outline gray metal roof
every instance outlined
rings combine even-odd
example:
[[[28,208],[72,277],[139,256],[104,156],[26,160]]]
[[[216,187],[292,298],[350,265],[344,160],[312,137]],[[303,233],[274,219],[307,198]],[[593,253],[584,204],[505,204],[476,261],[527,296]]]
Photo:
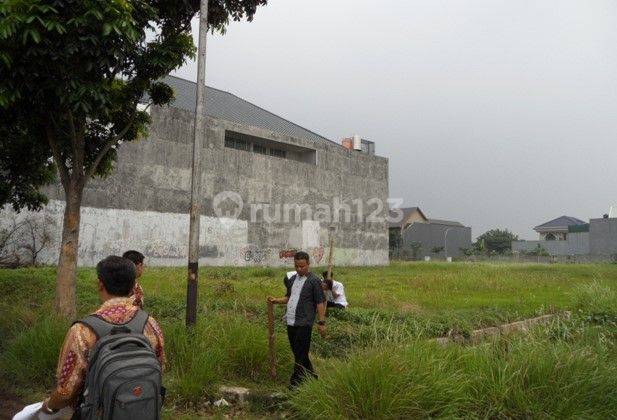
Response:
[[[428,219],[428,223],[433,224],[445,225],[449,226],[464,227],[464,225],[459,222],[455,221],[442,220],[438,219]]]
[[[206,95],[206,114],[211,117],[230,121],[235,123],[257,127],[296,138],[314,141],[333,141],[302,127],[232,94],[207,86]],[[173,76],[167,76],[163,81],[172,87],[175,93],[175,99],[172,106],[194,112],[196,105],[196,83]]]
[[[534,230],[560,229],[568,230],[569,226],[586,224],[586,222],[574,217],[564,215],[545,223],[535,227]]]

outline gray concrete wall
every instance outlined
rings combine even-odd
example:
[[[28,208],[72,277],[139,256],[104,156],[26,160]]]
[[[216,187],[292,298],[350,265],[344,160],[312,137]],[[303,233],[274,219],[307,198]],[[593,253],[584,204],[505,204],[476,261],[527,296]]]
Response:
[[[575,233],[568,233],[566,240],[560,241],[512,241],[512,252],[527,252],[534,251],[539,245],[547,251],[552,256],[588,255],[590,252],[590,232],[579,232]]]
[[[444,238],[447,240],[447,257],[458,257],[462,255],[461,248],[466,249],[471,248],[471,228],[467,227],[460,227],[444,225],[424,223],[414,223],[402,231],[402,247],[406,255],[412,256],[412,250],[411,245],[414,243],[421,243],[421,248],[417,255],[419,259],[425,256],[436,256],[431,250],[436,247],[445,247]],[[438,256],[442,257],[446,256],[445,248]],[[446,238],[446,229],[448,234]]]
[[[309,251],[316,263],[326,263],[329,221],[323,214],[310,217],[305,213],[297,221],[292,212],[292,220],[264,223],[263,218],[254,223],[250,221],[252,203],[309,205],[314,212],[320,206],[332,206],[334,199],[340,199],[343,205],[350,206],[350,223],[337,222],[335,262],[341,265],[378,265],[388,263],[388,238],[386,220],[367,222],[364,217],[378,207],[373,198],[384,204],[378,216],[386,217],[388,190],[388,162],[386,158],[349,151],[334,143],[298,139],[258,128],[241,125],[208,117],[207,136],[203,141],[201,262],[206,264],[229,265],[281,265],[290,263],[288,250],[301,249]],[[103,256],[132,248],[143,250],[150,259],[151,264],[178,265],[186,263],[193,123],[193,113],[175,108],[156,108],[152,108],[152,122],[148,138],[121,146],[115,170],[109,178],[91,180],[86,188],[83,201],[79,264],[92,265]],[[316,163],[307,163],[227,148],[223,142],[227,130],[316,151]],[[233,191],[241,197],[243,205],[238,217],[225,217],[238,209],[230,202],[229,214],[216,213],[212,200],[224,191]],[[43,213],[61,224],[64,194],[59,184],[46,189],[51,202]],[[43,262],[56,263],[57,251],[52,245]],[[8,223],[12,211],[5,209],[0,220]],[[59,226],[53,235],[57,245],[59,238]],[[353,199],[363,203],[363,212],[358,211],[358,202]],[[26,217],[29,212],[23,212],[19,217]]]
[[[590,219],[590,254],[598,256],[612,256],[617,255],[617,218]]]

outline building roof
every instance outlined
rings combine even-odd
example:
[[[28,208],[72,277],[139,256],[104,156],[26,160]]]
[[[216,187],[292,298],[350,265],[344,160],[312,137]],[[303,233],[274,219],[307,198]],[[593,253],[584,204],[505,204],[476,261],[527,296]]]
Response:
[[[401,221],[397,222],[389,221],[389,228],[401,228],[403,223],[408,219],[411,214],[418,211],[423,218],[428,220],[422,211],[419,207],[406,207],[408,208],[390,209],[389,212],[390,219],[394,219],[397,215],[394,210],[401,210],[403,214]]]
[[[445,225],[449,226],[460,227],[464,227],[464,225],[459,222],[455,221],[442,220],[438,219],[428,219],[428,223],[433,224]]]
[[[206,93],[206,114],[211,117],[230,121],[235,123],[257,127],[296,138],[314,141],[332,141],[320,135],[300,126],[230,93],[207,86]],[[196,107],[196,83],[173,76],[166,76],[163,81],[173,88],[176,96],[172,106],[194,112]]]
[[[569,226],[586,224],[586,222],[574,217],[564,215],[543,224],[536,226],[533,230],[540,231],[556,231],[563,230],[568,231]]]

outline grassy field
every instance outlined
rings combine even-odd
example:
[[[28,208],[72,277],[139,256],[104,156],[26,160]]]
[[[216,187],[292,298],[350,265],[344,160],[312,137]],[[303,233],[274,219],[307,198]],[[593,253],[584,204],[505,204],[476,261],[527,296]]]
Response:
[[[326,340],[315,335],[312,354],[321,379],[311,381],[272,408],[258,402],[238,415],[247,416],[275,415],[283,412],[301,417],[364,418],[439,417],[502,418],[544,417],[614,418],[617,411],[617,265],[514,265],[423,263],[395,263],[387,267],[337,268],[335,277],[344,282],[351,307],[346,312],[331,312]],[[260,268],[205,268],[201,271],[199,323],[190,333],[184,328],[185,270],[180,268],[148,268],[143,279],[146,309],[161,322],[166,336],[169,364],[165,379],[168,393],[167,417],[210,415],[219,413],[204,403],[216,397],[220,384],[244,385],[263,394],[284,390],[291,370],[291,357],[282,322],[277,323],[277,336],[279,380],[272,380],[267,376],[266,296],[284,294],[282,279],[286,269]],[[68,324],[54,317],[52,304],[55,272],[53,268],[0,270],[0,387],[28,401],[41,396],[52,386],[56,357]],[[569,309],[575,313],[570,320],[558,320],[525,336],[502,337],[479,345],[436,347],[424,339],[446,335],[451,329],[459,332]],[[78,309],[81,316],[98,307],[93,269],[78,270]],[[283,315],[283,308],[277,308],[277,319]]]

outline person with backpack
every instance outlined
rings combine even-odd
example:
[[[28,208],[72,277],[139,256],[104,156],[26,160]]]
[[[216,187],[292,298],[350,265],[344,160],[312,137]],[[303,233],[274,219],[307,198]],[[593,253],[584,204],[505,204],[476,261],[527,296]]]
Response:
[[[56,387],[42,405],[41,413],[52,414],[65,407],[72,406],[75,410],[74,419],[158,419],[164,395],[161,376],[165,363],[164,340],[162,331],[155,319],[134,304],[130,296],[133,290],[136,274],[136,267],[130,260],[117,256],[110,256],[97,263],[98,291],[103,304],[97,311],[72,326],[67,333],[59,356]]]

